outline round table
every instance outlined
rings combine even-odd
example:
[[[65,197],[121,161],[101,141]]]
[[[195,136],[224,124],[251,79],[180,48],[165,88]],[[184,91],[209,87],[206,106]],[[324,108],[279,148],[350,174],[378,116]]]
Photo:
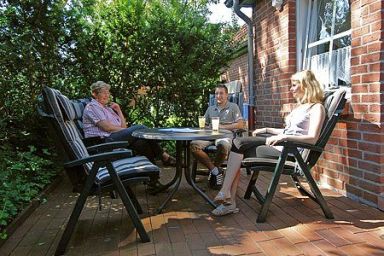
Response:
[[[175,186],[172,190],[163,204],[158,208],[158,212],[160,212],[172,198],[178,189],[182,178],[183,169],[184,167],[184,174],[187,181],[193,188],[197,192],[212,206],[216,208],[216,204],[195,184],[193,176],[190,166],[190,142],[194,140],[214,140],[227,137],[232,137],[232,132],[227,130],[212,131],[211,129],[187,128],[148,128],[138,130],[132,133],[132,136],[139,138],[154,140],[172,140],[176,141],[176,173],[172,181],[165,185],[167,188],[175,184]]]

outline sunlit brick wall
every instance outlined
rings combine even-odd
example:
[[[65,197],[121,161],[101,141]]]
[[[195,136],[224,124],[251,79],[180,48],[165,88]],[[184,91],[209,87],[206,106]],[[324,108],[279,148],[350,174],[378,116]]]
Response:
[[[327,185],[354,199],[384,210],[384,132],[383,128],[384,106],[384,62],[384,46],[383,42],[384,32],[384,2],[380,0],[352,0],[351,6],[352,14],[352,53],[351,64],[352,82],[351,95],[344,114],[341,120],[337,125],[326,147],[326,151],[314,170],[314,176],[323,185]],[[282,115],[288,110],[293,100],[289,94],[290,77],[296,70],[296,31],[295,10],[296,0],[285,0],[281,13],[271,6],[271,0],[257,1],[254,12],[255,46],[255,56],[254,60],[255,78],[256,127],[270,126],[275,127],[281,127],[283,123]],[[241,79],[247,82],[247,60],[245,55],[233,61],[230,67],[226,72],[231,80]]]
[[[348,108],[348,114],[344,116],[343,121],[338,124],[323,156],[322,160],[318,166],[318,176],[323,184],[326,183],[351,197],[384,210],[384,149],[383,120],[384,100],[383,96],[384,66],[382,62],[384,55],[383,37],[384,33],[384,15],[383,11],[384,3],[380,0],[368,0],[362,1],[356,0],[351,3],[352,18],[351,22],[352,32],[352,47],[351,68],[352,78],[351,98]]]
[[[282,11],[278,11],[271,5],[271,1],[257,1],[257,5],[254,12],[255,40],[255,78],[256,124],[257,127],[281,127],[283,122],[283,116],[285,108],[287,104],[293,102],[293,100],[289,93],[290,77],[296,70],[296,40],[295,1],[290,1],[286,2]]]

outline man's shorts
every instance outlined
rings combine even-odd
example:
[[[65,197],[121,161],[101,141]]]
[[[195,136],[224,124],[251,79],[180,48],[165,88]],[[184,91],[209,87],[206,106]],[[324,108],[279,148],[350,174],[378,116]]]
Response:
[[[214,141],[196,140],[191,142],[191,151],[194,152],[199,151],[197,150],[202,150],[208,146],[213,145],[215,145],[218,149],[222,153],[228,154],[231,148],[232,144],[232,138],[221,138],[223,139],[218,139]]]

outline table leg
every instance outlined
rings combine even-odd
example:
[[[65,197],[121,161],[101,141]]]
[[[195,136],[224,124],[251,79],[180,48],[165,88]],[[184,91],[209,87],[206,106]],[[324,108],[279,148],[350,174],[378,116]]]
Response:
[[[187,179],[188,184],[190,184],[196,192],[200,194],[212,207],[216,208],[218,206],[198,187],[196,184],[193,177],[192,178],[192,173],[190,165],[191,152],[190,151],[190,142],[188,141],[184,149],[184,153],[186,158],[185,175],[186,181]]]
[[[176,173],[174,179],[169,183],[167,184],[171,184],[169,186],[176,182],[175,186],[174,187],[170,192],[167,198],[157,210],[157,213],[161,213],[163,209],[166,205],[173,197],[180,185],[182,177],[183,159],[183,154],[182,156],[183,148],[183,141],[176,141]],[[172,184],[170,183],[173,182]]]

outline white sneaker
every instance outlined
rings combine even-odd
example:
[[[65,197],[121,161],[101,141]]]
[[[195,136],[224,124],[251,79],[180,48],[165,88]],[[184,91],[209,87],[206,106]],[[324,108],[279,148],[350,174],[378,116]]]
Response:
[[[234,213],[238,213],[239,211],[239,209],[234,205],[227,205],[221,204],[217,207],[211,213],[215,216],[223,216]]]

